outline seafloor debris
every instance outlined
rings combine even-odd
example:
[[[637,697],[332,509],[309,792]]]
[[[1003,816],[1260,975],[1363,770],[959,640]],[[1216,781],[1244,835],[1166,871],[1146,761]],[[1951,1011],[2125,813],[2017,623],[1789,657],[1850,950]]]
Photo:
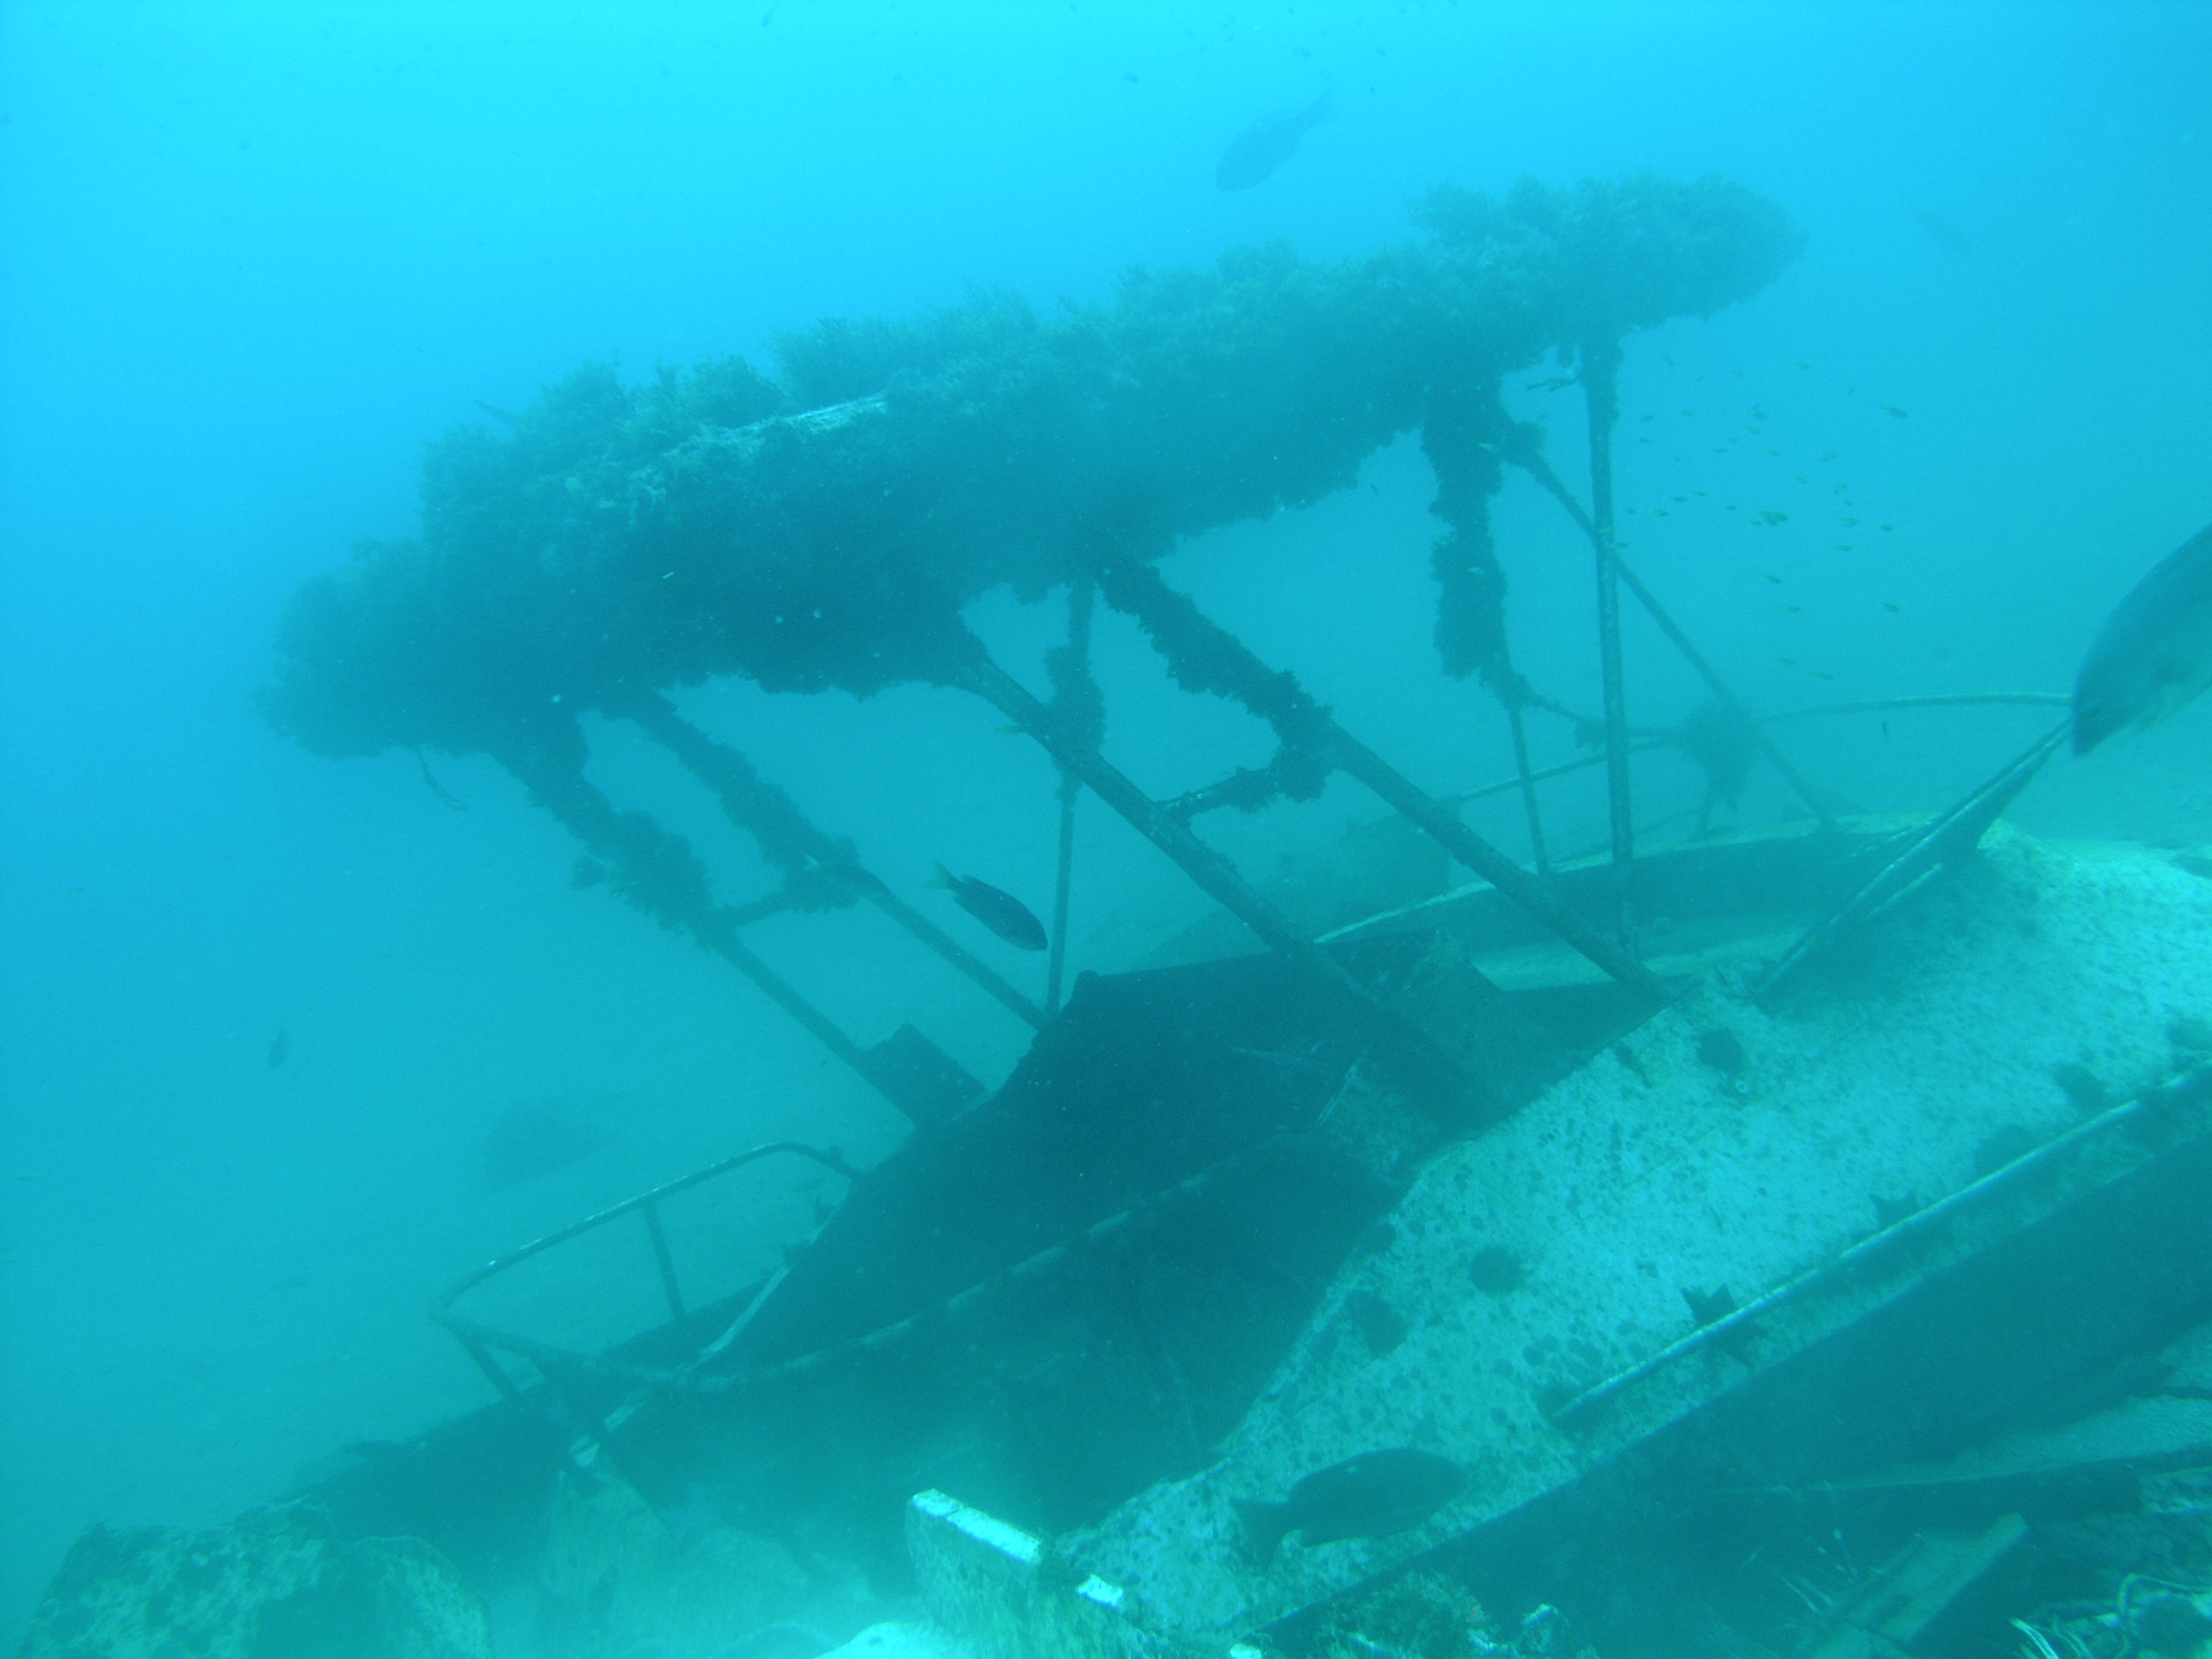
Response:
[[[366,1659],[489,1659],[491,1650],[484,1608],[439,1551],[415,1538],[373,1538],[342,1542],[325,1514],[311,1504],[292,1503],[253,1510],[226,1526],[209,1529],[95,1528],[77,1540],[39,1608],[22,1650],[25,1659],[161,1659],[188,1653],[195,1659],[264,1659],[272,1656],[361,1655]]]

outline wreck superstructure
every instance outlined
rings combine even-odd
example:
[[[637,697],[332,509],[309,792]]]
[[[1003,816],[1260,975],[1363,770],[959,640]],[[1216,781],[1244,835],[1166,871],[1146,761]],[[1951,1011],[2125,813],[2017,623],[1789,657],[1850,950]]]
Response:
[[[1262,249],[1203,272],[1138,274],[1107,304],[1046,319],[994,296],[909,324],[829,324],[787,343],[775,380],[732,359],[632,390],[587,371],[496,430],[466,428],[431,451],[421,538],[374,545],[297,596],[265,706],[281,730],[332,757],[414,747],[492,757],[605,868],[609,891],[729,963],[915,1123],[902,1147],[866,1171],[809,1146],[757,1147],[532,1244],[459,1282],[434,1310],[501,1393],[499,1407],[424,1437],[407,1468],[357,1468],[314,1492],[342,1536],[426,1536],[461,1562],[483,1556],[428,1471],[477,1458],[502,1571],[531,1550],[617,1584],[643,1528],[703,1507],[755,1552],[925,1600],[949,1638],[981,1655],[1477,1652],[1474,1625],[1407,1647],[1367,1608],[1442,1583],[1499,1608],[1557,1599],[1601,1639],[1688,1644],[1685,1624],[1596,1588],[1608,1550],[1689,1580],[1721,1569],[1668,1533],[1702,1504],[1755,1527],[1761,1503],[2003,1443],[2130,1356],[2177,1341],[2212,1297],[2212,1240],[2194,1197],[2212,1153],[2212,889],[2160,854],[2050,848],[1993,824],[2059,739],[2056,731],[1929,819],[1840,819],[1615,545],[1610,451],[1621,356],[1636,331],[1751,297],[1797,250],[1781,210],[1737,185],[1641,178],[1486,198],[1437,191],[1414,243],[1330,266]],[[1524,867],[1158,573],[1179,540],[1339,490],[1380,446],[1414,431],[1434,471],[1440,665],[1491,690],[1514,742],[1532,856]],[[978,696],[1047,752],[1060,780],[1060,857],[1047,994],[1032,998],[933,922],[672,693],[732,674],[789,695],[927,683]],[[1522,722],[1547,702],[1511,653],[1490,505],[1512,469],[1554,498],[1590,546],[1610,850],[1579,863],[1550,856]],[[1805,806],[1802,824],[1639,850],[1620,633],[1624,587]],[[884,1036],[845,1030],[746,939],[756,921],[868,904],[1036,1032],[1012,1075],[988,1089],[910,1022]],[[1311,799],[1342,773],[1474,880],[1312,928],[1200,835],[1206,813]],[[1074,801],[1111,810],[1243,927],[1258,948],[1063,986]],[[1224,697],[1273,730],[1273,759],[1163,799],[1110,757],[1089,637],[1099,605],[1133,619],[1182,690]],[[668,1251],[659,1206],[674,1194],[775,1160],[811,1161],[846,1189],[833,1214],[760,1279],[700,1301]],[[632,1228],[669,1320],[602,1352],[570,1350],[475,1311],[480,1285],[599,1228]],[[1237,1515],[1317,1469],[1389,1447],[1422,1447],[1466,1470],[1466,1488],[1416,1525],[1256,1556]],[[779,872],[769,891],[726,896],[686,840],[587,778],[586,714],[626,721],[677,760]],[[1068,630],[1040,693],[994,662],[962,608],[997,587],[1067,597]],[[1551,356],[1571,368],[1588,417],[1588,487],[1564,479],[1502,398],[1501,378]]]

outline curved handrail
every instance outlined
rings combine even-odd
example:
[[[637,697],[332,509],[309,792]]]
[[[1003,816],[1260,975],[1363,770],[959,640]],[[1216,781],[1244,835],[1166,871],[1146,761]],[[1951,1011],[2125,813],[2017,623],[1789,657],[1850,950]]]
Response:
[[[428,1310],[431,1319],[451,1332],[503,1395],[512,1398],[520,1394],[513,1379],[489,1352],[495,1346],[515,1353],[550,1376],[561,1367],[596,1363],[593,1358],[481,1323],[459,1314],[455,1305],[464,1295],[499,1274],[575,1237],[632,1213],[641,1213],[673,1320],[684,1318],[686,1311],[672,1260],[660,1222],[658,1206],[663,1200],[739,1168],[772,1157],[787,1154],[807,1158],[851,1182],[860,1175],[836,1152],[796,1141],[763,1144],[659,1185],[543,1236],[490,1261],[461,1278],[434,1300]]]

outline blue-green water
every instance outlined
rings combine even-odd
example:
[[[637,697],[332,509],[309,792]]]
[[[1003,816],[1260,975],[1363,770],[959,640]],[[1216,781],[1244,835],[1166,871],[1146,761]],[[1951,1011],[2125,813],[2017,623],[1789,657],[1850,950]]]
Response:
[[[280,739],[253,707],[289,595],[362,538],[412,534],[423,441],[610,356],[630,376],[768,343],[823,315],[910,313],[1000,286],[1041,307],[1103,299],[1125,268],[1190,266],[1270,238],[1328,262],[1406,240],[1410,201],[1432,185],[1719,172],[1777,200],[1807,234],[1802,256],[1747,303],[1633,339],[1624,371],[1620,489],[1629,555],[1760,710],[1923,693],[2063,690],[2098,620],[2145,568],[2212,517],[2212,16],[2198,6],[761,5],[732,8],[24,3],[0,13],[0,686],[4,686],[0,1115],[0,1625],[21,1620],[71,1536],[91,1522],[211,1522],[267,1497],[343,1441],[398,1437],[483,1400],[485,1385],[421,1315],[433,1291],[497,1249],[752,1140],[794,1133],[872,1158],[905,1133],[901,1119],[726,969],[594,890],[569,888],[575,847],[490,763],[408,754],[332,764]],[[1495,706],[1434,665],[1427,465],[1411,439],[1372,455],[1358,484],[1304,512],[1220,530],[1173,554],[1164,572],[1431,789],[1470,789],[1511,768]],[[1054,856],[1054,769],[981,704],[939,690],[781,698],[732,682],[687,702],[948,928],[961,918],[923,887],[937,860],[1047,905]],[[868,1041],[912,1018],[988,1082],[1004,1075],[1027,1030],[920,954],[847,929],[776,923],[761,947]],[[1987,772],[2041,716],[1989,711],[1804,726],[1805,766],[1869,811],[1931,807]],[[2212,830],[2203,711],[2039,782],[2022,821],[2066,833],[2197,838]],[[1594,705],[1587,550],[1522,479],[1498,504],[1517,659],[1547,693]],[[1163,795],[1266,757],[1251,721],[1170,689],[1127,624],[1104,624],[1099,657],[1129,769]],[[1207,908],[1171,867],[1086,802],[1070,959],[1127,967]],[[610,732],[593,775],[696,836],[741,897],[757,863],[666,766]],[[516,1103],[548,1104],[612,1133],[575,1162],[486,1192],[484,1140]],[[1257,873],[1376,813],[1348,785],[1310,807],[1208,826]],[[1224,191],[1216,167],[1239,132],[1328,94],[1331,112],[1258,185]],[[1654,728],[1681,720],[1698,688],[1640,625],[1629,634],[1631,717]],[[998,590],[969,608],[975,628],[1032,680],[1061,614]],[[1651,834],[1681,834],[1701,782],[1664,755],[1639,776]],[[1579,404],[1539,368],[1508,382],[1570,466]],[[1603,839],[1602,802],[1580,784],[1557,797],[1552,828],[1568,851]],[[963,939],[1033,992],[1037,961],[970,927]],[[1790,810],[1769,775],[1742,802],[1750,823]],[[1510,802],[1470,818],[1518,851]],[[1540,762],[1576,752],[1557,722],[1537,726]]]

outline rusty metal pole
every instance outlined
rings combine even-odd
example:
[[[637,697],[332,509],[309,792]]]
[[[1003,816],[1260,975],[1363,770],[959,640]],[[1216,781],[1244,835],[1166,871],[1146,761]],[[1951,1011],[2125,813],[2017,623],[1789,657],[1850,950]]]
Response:
[[[1826,830],[1838,828],[1833,812],[1778,745],[1761,719],[1745,704],[1628,562],[1620,557],[1616,544],[1612,562],[1617,575],[1719,702],[1742,720],[1761,750],[1790,788]],[[1517,441],[1508,457],[1551,495],[1594,544],[1598,533],[1591,518],[1544,458],[1531,444]]]
[[[1058,843],[1045,1007],[1048,1014],[1056,1012],[1061,1005],[1072,897],[1072,880],[1077,805],[1082,786],[1077,775],[1064,764],[1060,768]],[[1069,593],[1068,636],[1064,648],[1063,673],[1054,677],[1061,681],[1055,702],[1065,702],[1075,684],[1090,687],[1089,662],[1091,629],[1095,598],[1095,586],[1086,579],[1072,583]]]
[[[1633,956],[1638,949],[1633,884],[1634,854],[1630,769],[1630,737],[1626,720],[1620,613],[1620,579],[1615,549],[1611,435],[1618,416],[1618,371],[1623,351],[1617,340],[1585,342],[1582,352],[1581,380],[1588,408],[1593,531],[1596,570],[1596,600],[1607,762],[1615,933],[1621,947]]]
[[[1535,873],[1540,880],[1549,881],[1552,872],[1535,787],[1536,776],[1532,769],[1523,709],[1517,701],[1506,706],[1519,789],[1522,797]]]
[[[687,842],[640,811],[622,812],[583,775],[584,740],[575,720],[549,720],[494,757],[518,778],[538,804],[567,828],[594,855],[614,868],[616,890],[628,902],[728,963],[896,1109],[908,1112],[897,1076],[744,944],[734,911],[711,900],[705,870]]]

